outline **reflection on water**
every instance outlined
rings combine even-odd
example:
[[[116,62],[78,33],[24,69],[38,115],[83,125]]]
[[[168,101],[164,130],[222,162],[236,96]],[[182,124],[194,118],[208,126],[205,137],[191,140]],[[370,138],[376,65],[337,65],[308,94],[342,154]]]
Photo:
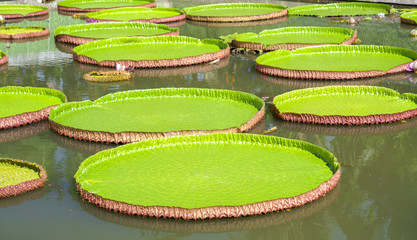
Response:
[[[332,152],[342,165],[342,176],[337,188],[317,201],[290,211],[236,219],[223,219],[212,221],[179,221],[168,219],[140,218],[107,211],[82,201],[75,189],[74,175],[83,160],[99,151],[118,146],[114,145],[82,142],[60,136],[50,131],[47,122],[6,130],[0,130],[0,156],[25,160],[42,165],[48,174],[48,181],[42,189],[16,197],[0,200],[0,230],[2,239],[36,239],[40,236],[45,239],[72,239],[87,238],[114,239],[339,239],[416,239],[417,209],[415,202],[417,194],[417,150],[415,141],[417,137],[416,119],[386,125],[349,127],[321,126],[288,123],[277,120],[268,106],[264,121],[253,129],[254,133],[260,133],[275,126],[279,128],[272,135],[307,141],[321,146]],[[294,80],[265,76],[254,69],[257,55],[247,54],[231,54],[229,58],[212,65],[206,64],[174,69],[135,70],[132,81],[108,84],[91,84],[83,80],[83,73],[102,69],[100,67],[74,62],[71,54],[72,48],[55,43],[52,32],[60,25],[81,24],[82,20],[58,14],[56,9],[50,9],[49,19],[11,23],[10,26],[44,26],[50,29],[51,37],[37,41],[0,43],[0,49],[9,55],[9,63],[0,67],[0,86],[14,85],[23,86],[48,87],[63,91],[70,101],[93,100],[113,92],[126,90],[171,87],[194,87],[228,89],[248,92],[263,98],[270,104],[274,96],[295,89],[336,84],[341,82]],[[291,26],[327,26],[350,27],[346,24],[326,18],[304,17],[289,17],[284,21],[271,22],[265,25],[208,26],[203,24],[197,25],[187,22],[180,26],[180,34],[200,38],[213,38],[237,32],[259,32],[266,29]],[[402,47],[417,51],[417,44],[408,36],[412,26],[400,24],[398,16],[369,21],[361,21],[356,27],[361,44],[380,44]],[[417,73],[405,73],[376,78],[351,81],[342,84],[378,85],[391,88],[402,93],[407,92],[417,93]],[[164,5],[180,8],[206,3],[219,2],[215,0],[199,1],[157,1],[160,7]],[[267,1],[284,5],[303,5],[301,1]]]

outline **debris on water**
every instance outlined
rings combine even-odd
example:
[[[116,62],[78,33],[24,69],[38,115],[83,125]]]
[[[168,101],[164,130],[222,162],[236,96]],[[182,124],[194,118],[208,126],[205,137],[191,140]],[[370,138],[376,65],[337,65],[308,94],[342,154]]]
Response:
[[[362,20],[367,21],[371,21],[372,19],[372,17],[366,17]]]
[[[262,135],[268,134],[273,132],[277,131],[277,127],[275,126],[263,132]]]
[[[219,62],[220,60],[221,59],[216,59],[208,63],[211,64],[215,64]]]
[[[417,29],[413,29],[412,31],[411,29],[410,35],[414,37],[416,37],[417,35]]]
[[[380,18],[384,18],[385,17],[385,13],[378,13],[378,17]]]
[[[347,22],[349,25],[354,25],[359,24],[359,19],[355,19],[351,17]]]

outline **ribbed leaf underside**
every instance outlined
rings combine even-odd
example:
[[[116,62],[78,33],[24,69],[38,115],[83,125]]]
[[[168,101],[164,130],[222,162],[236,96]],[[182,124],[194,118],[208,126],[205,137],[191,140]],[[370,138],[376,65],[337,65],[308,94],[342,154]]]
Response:
[[[183,8],[187,15],[201,16],[216,17],[226,17],[249,16],[260,15],[272,13],[281,11],[287,8],[287,7],[279,5],[274,4],[258,3],[230,3],[226,4],[218,4],[204,5],[192,7]]]
[[[8,117],[27,112],[33,112],[53,105],[57,105],[65,102],[66,97],[62,92],[52,89],[42,88],[26,87],[9,86],[5,87],[0,87],[0,106],[2,106],[0,109],[0,117]]]
[[[9,26],[7,27],[0,27],[0,34],[4,34],[13,35],[23,33],[27,33],[44,31],[46,28],[47,27],[37,26],[23,27],[13,26]]]
[[[327,4],[307,5],[292,7],[287,10],[289,11],[288,15],[293,15],[316,16],[323,16],[321,17],[330,16],[344,16],[367,15],[376,15],[380,13],[388,14],[390,10],[390,6],[385,4],[365,3],[351,2],[353,3],[339,3]]]
[[[48,9],[47,7],[31,5],[0,5],[0,15],[5,14],[20,14],[24,16],[25,16],[30,13],[42,11]]]
[[[109,94],[93,102],[89,101],[66,103],[51,111],[49,118],[57,123],[75,128],[94,131],[121,132],[131,131],[140,132],[162,132],[188,130],[210,130],[225,129],[233,127],[239,127],[250,120],[263,106],[263,101],[256,96],[246,93],[233,91],[209,89],[167,89],[138,90]]]
[[[417,108],[417,95],[409,93],[407,94],[401,94],[391,89],[373,86],[328,86],[330,87],[310,88],[292,91],[276,96],[273,101],[278,110],[283,113],[313,114],[323,116],[330,115],[353,116],[364,116],[382,114],[391,114],[398,113]]]
[[[189,209],[213,206],[236,206],[300,195],[317,187],[323,182],[329,180],[339,167],[333,155],[322,148],[305,142],[269,136],[246,134],[212,134],[195,136],[158,139],[130,144],[113,149],[100,152],[86,159],[80,166],[75,176],[76,181],[80,184],[82,189],[108,199],[144,206],[161,206],[180,207]]]
[[[96,12],[92,12],[85,15],[89,18],[104,20],[128,21],[134,20],[143,19],[145,20],[159,18],[164,18],[178,16],[184,13],[181,10],[173,8],[154,8],[130,7],[128,8],[121,8],[105,10],[100,11]]]
[[[138,6],[154,2],[154,0],[93,0],[95,1],[87,0],[66,0],[58,3],[58,6],[69,7],[75,7],[80,9],[93,8],[108,8],[123,7],[134,6]]]
[[[254,33],[246,33],[238,34],[235,39],[236,41],[245,42],[258,43],[266,45],[282,44],[287,43],[303,43],[307,44],[318,43],[341,43],[352,37],[354,33],[354,30],[345,28],[331,27],[287,27],[283,28],[268,30],[264,30],[258,34]]]
[[[54,32],[55,36],[62,34],[79,37],[90,38],[100,38],[121,37],[142,36],[146,36],[157,35],[165,33],[174,32],[178,30],[177,28],[169,28],[168,26],[161,24],[148,23],[140,22],[103,22],[99,23],[87,24],[82,24],[63,26],[59,26]]]
[[[375,70],[386,71],[394,67],[417,59],[417,53],[407,49],[387,46],[361,45],[348,46],[342,45],[340,46],[328,46],[312,47],[294,50],[295,51],[280,50],[264,54],[256,59],[256,63],[260,64],[283,69],[300,70],[327,71],[366,71]]]
[[[194,38],[182,36],[154,36],[156,37],[140,38],[133,37],[121,38],[115,38],[91,42],[76,47],[72,50],[77,54],[82,55],[95,59],[96,61],[113,60],[132,60],[136,61],[145,60],[150,60],[171,59],[202,55],[206,53],[214,53],[226,48],[227,48],[227,44],[221,40],[213,39],[207,39],[201,40]]]
[[[23,166],[20,164],[14,163],[8,159],[0,159],[0,188],[16,185],[20,183],[40,178],[39,173],[39,171],[37,171],[31,168]]]

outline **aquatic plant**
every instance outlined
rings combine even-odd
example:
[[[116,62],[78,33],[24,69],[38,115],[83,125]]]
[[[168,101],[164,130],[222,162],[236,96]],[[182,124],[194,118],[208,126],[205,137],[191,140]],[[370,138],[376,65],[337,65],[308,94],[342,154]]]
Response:
[[[256,69],[261,72],[266,74],[289,78],[308,79],[330,79],[339,80],[363,78],[381,76],[394,73],[404,72],[406,68],[409,64],[417,59],[417,53],[411,50],[400,48],[387,46],[367,45],[340,45],[338,46],[322,46],[297,49],[293,51],[283,50],[279,50],[262,55],[256,59]]]
[[[83,24],[60,26],[55,29],[54,33],[56,41],[78,45],[97,40],[118,37],[130,37],[137,36],[135,37],[165,35],[179,35],[178,28],[171,28],[163,24],[158,24],[142,22],[100,22],[102,23],[88,24]]]
[[[263,214],[300,206],[313,201],[330,191],[337,183],[340,176],[340,167],[335,157],[325,149],[306,142],[270,136],[247,134],[210,134],[206,135],[189,136],[155,139],[126,145],[97,153],[82,162],[75,176],[78,190],[83,198],[104,208],[118,212],[155,217],[191,219],[234,217]]]
[[[43,186],[46,181],[47,177],[46,173],[41,166],[36,164],[24,161],[4,158],[0,158],[0,198],[8,197],[18,195],[23,193]]]
[[[57,90],[45,88],[10,86],[0,87],[0,105],[3,106],[0,110],[0,129],[3,129],[15,127],[41,121],[47,119],[50,110],[60,104],[67,101],[64,94]]]
[[[387,123],[404,120],[413,117],[417,115],[417,95],[410,93],[401,94],[391,89],[373,86],[329,86],[325,87],[310,88],[291,91],[277,96],[273,99],[274,107],[274,111],[279,118],[287,121],[331,125],[358,125]]]
[[[122,22],[137,21],[142,22],[161,23],[174,22],[184,20],[186,16],[185,16],[184,12],[179,9],[173,8],[152,8],[132,7],[124,8],[104,10],[96,12],[91,12],[86,14],[87,21],[92,18],[98,21],[103,22]]]
[[[385,4],[369,3],[349,2],[347,3],[337,3],[325,4],[305,5],[288,8],[288,15],[297,16],[317,16],[321,17],[340,16],[347,16],[370,15],[377,15],[381,13],[386,14],[390,14],[391,6]]]
[[[264,102],[259,98],[251,94],[236,91],[212,89],[186,88],[163,88],[161,89],[135,90],[109,94],[93,102],[87,101],[67,103],[52,111],[49,120],[53,130],[63,135],[81,140],[103,142],[126,143],[161,137],[202,134],[220,132],[246,132],[264,117]],[[105,123],[101,119],[106,119]]]
[[[114,8],[135,7],[147,7],[149,8],[156,7],[156,2],[153,0],[93,0],[95,1],[87,0],[65,0],[61,1],[57,4],[59,12],[60,11],[83,12],[94,12],[102,10],[110,9]]]
[[[231,43],[234,47],[249,49],[267,51],[282,49],[292,50],[294,49],[311,46],[328,45],[338,44],[349,45],[353,43],[357,37],[357,32],[351,29],[334,27],[287,27],[262,31],[258,34],[254,33],[247,33],[237,34],[228,37],[233,39]]]
[[[47,36],[50,33],[48,28],[41,26],[22,27],[14,26],[10,26],[6,27],[0,27],[0,39],[17,39],[34,38],[43,36]]]
[[[33,17],[38,16],[45,15],[49,13],[49,11],[47,7],[31,5],[25,5],[21,4],[23,5],[0,5],[0,15],[1,15],[6,19],[22,18],[27,17]]]
[[[187,19],[196,21],[215,22],[236,22],[249,21],[270,19],[282,17],[287,15],[288,11],[286,6],[278,5],[274,4],[260,3],[225,3],[223,4],[216,4],[204,5],[189,7],[182,9],[187,13]]]
[[[153,37],[141,38],[134,37],[118,38],[114,38],[86,43],[74,48],[74,59],[80,62],[98,65],[102,66],[115,67],[117,63],[127,66],[142,68],[169,67],[190,65],[214,61],[228,56],[230,52],[227,43],[216,39],[207,39],[201,40],[194,38],[182,36],[157,36]]]

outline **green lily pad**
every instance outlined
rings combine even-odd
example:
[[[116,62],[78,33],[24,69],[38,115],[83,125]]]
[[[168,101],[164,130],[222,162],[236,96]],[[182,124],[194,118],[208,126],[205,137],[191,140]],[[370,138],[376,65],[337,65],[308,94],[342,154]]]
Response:
[[[31,5],[0,5],[0,15],[3,15],[6,19],[11,18],[13,18],[28,17],[41,15],[48,14],[48,9],[47,7]]]
[[[413,11],[409,12],[406,12],[402,14],[401,15],[401,22],[411,24],[417,24],[417,11]]]
[[[18,26],[9,26],[7,27],[0,27],[0,39],[18,39],[35,37],[39,37],[47,35],[49,35],[49,31],[48,28],[41,26],[20,27]]]
[[[63,131],[60,127],[84,131],[97,133],[104,132],[115,135],[119,133],[143,135],[147,138],[152,138],[160,136],[174,134],[195,134],[213,131],[245,131],[251,127],[263,117],[264,103],[260,98],[248,93],[224,90],[189,88],[168,88],[163,89],[135,90],[110,94],[98,99],[94,102],[88,101],[67,103],[52,111],[49,119],[52,124],[52,129],[67,136],[73,136]],[[103,139],[95,139],[92,135],[90,141],[112,142],[117,140],[103,136]],[[126,141],[135,141],[133,138]]]
[[[169,28],[167,25],[141,22],[104,22],[102,23],[82,24],[74,25],[60,26],[54,30],[54,34],[57,41],[70,43],[78,45],[84,43],[96,40],[118,37],[123,37],[167,35],[178,35],[178,28]]]
[[[121,62],[128,66],[134,66],[139,68],[179,66],[196,64],[204,62],[208,62],[225,57],[229,55],[228,45],[224,41],[213,39],[207,39],[201,40],[189,37],[181,36],[154,36],[156,37],[140,38],[135,37],[121,38],[114,38],[86,43],[74,48],[74,57],[77,61],[104,66],[108,66],[112,67],[116,66],[116,62]]]
[[[311,16],[327,17],[334,16],[346,16],[369,15],[377,15],[381,13],[386,14],[390,14],[390,6],[385,4],[367,3],[349,2],[351,3],[336,3],[328,4],[306,5],[292,7],[288,9],[288,15]]]
[[[12,196],[20,194],[34,189],[42,186],[46,180],[46,174],[42,168],[42,167],[36,164],[23,161],[19,160],[0,158],[0,198]]]
[[[327,182],[332,185],[326,192],[334,187],[338,179],[336,175],[340,165],[331,153],[317,146],[304,142],[277,137],[247,134],[211,134],[206,135],[179,137],[152,140],[130,144],[95,154],[84,161],[80,166],[75,176],[81,194],[88,200],[95,203],[99,199],[109,200],[115,204],[109,209],[118,210],[118,206],[134,205],[125,213],[133,214],[191,219],[219,217],[233,217],[271,212],[286,208],[279,203],[294,201],[286,207],[294,207],[302,205],[308,201],[299,195],[307,196],[323,187],[322,183]],[[321,192],[310,200],[315,200],[325,192]],[[152,214],[148,211],[157,211]]]
[[[185,14],[181,10],[174,8],[154,8],[131,7],[127,8],[123,8],[104,10],[96,12],[91,12],[86,14],[87,19],[94,19],[100,21],[114,21],[119,22],[138,21],[145,22],[160,23],[178,21],[185,19]]]
[[[216,4],[204,5],[189,7],[183,9],[186,13],[188,19],[200,21],[228,22],[241,21],[248,21],[266,19],[281,17],[287,15],[286,7],[281,5],[262,3],[226,3],[224,4]]]
[[[368,86],[330,86],[328,87],[308,88],[289,92],[276,96],[273,101],[277,113],[280,118],[291,121],[316,123],[325,124],[342,124],[347,125],[370,124],[384,123],[398,121],[413,117],[417,114],[417,95],[409,93],[401,94],[391,89],[382,87]]]
[[[339,46],[322,46],[297,49],[293,51],[283,50],[279,50],[262,55],[256,59],[257,69],[263,73],[285,77],[295,78],[318,79],[349,79],[379,76],[391,73],[403,72],[408,64],[417,59],[417,53],[408,49],[385,46],[361,45],[341,45]]]
[[[352,44],[356,37],[356,33],[354,30],[346,28],[330,27],[286,27],[282,28],[262,31],[258,34],[254,33],[244,33],[231,36],[233,38],[232,45],[243,48],[261,50],[289,49],[290,50],[302,47],[318,45],[341,44]]]
[[[155,7],[156,5],[155,0],[66,0],[58,2],[58,10],[67,11],[78,11],[89,12],[101,10],[106,9],[118,8],[129,7]]]
[[[43,120],[47,118],[49,114],[49,109],[66,101],[66,97],[62,92],[53,89],[29,87],[8,86],[0,88],[0,106],[3,106],[0,109],[0,129],[12,127],[16,127],[22,125]]]

